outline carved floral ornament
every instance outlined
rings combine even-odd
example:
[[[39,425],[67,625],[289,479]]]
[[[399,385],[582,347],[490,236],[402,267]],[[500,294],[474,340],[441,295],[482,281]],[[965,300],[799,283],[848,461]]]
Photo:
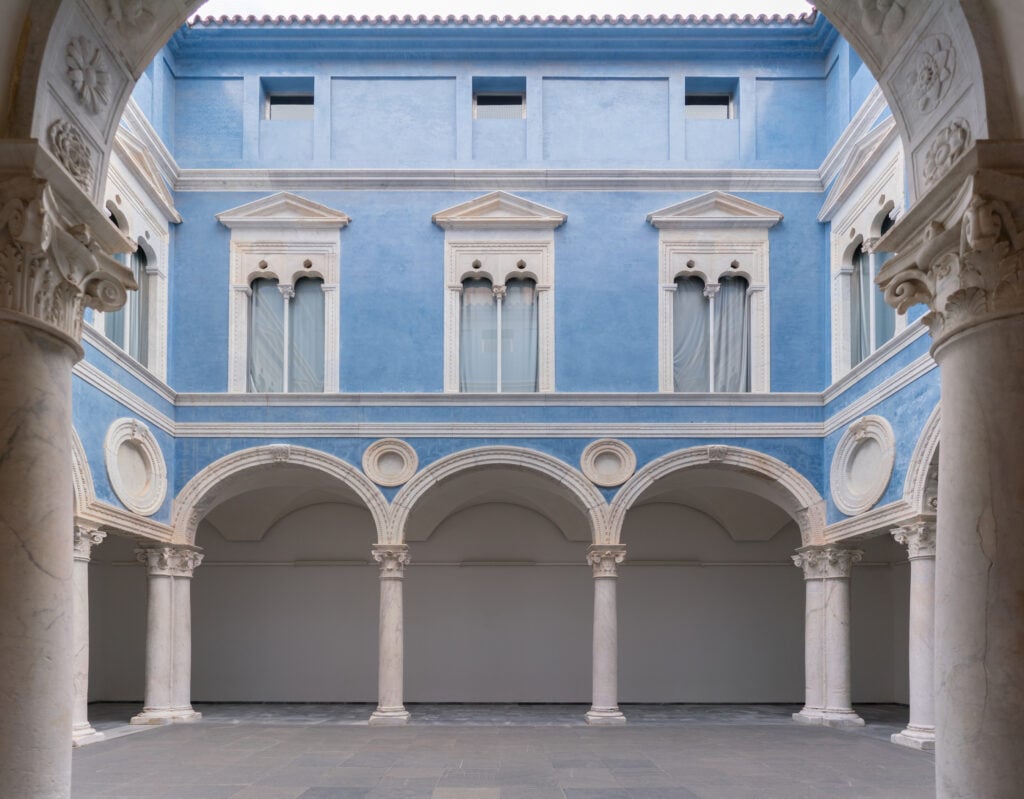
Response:
[[[925,559],[934,558],[936,553],[936,529],[934,521],[921,521],[893,529],[892,534],[897,543],[907,547],[909,560],[921,558]]]
[[[972,137],[970,126],[966,119],[958,118],[951,122],[934,136],[926,152],[923,173],[926,187],[932,185],[950,170],[971,145]]]
[[[617,577],[617,565],[624,561],[626,552],[625,545],[597,545],[589,548],[587,555],[587,563],[592,566],[594,578],[612,578]]]
[[[94,527],[84,525],[76,524],[73,531],[74,541],[74,556],[75,560],[84,561],[90,560],[92,547],[99,544],[105,539],[107,534]]]
[[[919,110],[926,113],[934,109],[947,92],[952,82],[956,65],[956,54],[949,37],[941,34],[927,38],[913,56],[912,64],[904,76],[908,94]]]
[[[374,545],[372,551],[373,558],[380,566],[380,579],[403,579],[405,567],[411,562],[407,545],[394,545]]]
[[[834,546],[823,547],[808,547],[791,556],[794,564],[803,570],[805,580],[818,579],[842,579],[849,578],[854,564],[860,561],[863,556],[863,551]]]
[[[92,151],[86,143],[79,129],[66,120],[58,119],[52,123],[48,131],[48,138],[51,151],[65,168],[74,180],[87,191],[91,188],[93,175],[92,158]]]
[[[110,77],[105,65],[102,51],[92,42],[84,36],[72,37],[66,49],[67,78],[79,101],[90,113],[95,114],[109,103],[109,83]]]
[[[142,547],[135,550],[137,561],[147,567],[148,576],[166,576],[184,578],[191,578],[195,569],[200,565],[203,559],[203,555],[197,548],[188,546],[152,546]]]

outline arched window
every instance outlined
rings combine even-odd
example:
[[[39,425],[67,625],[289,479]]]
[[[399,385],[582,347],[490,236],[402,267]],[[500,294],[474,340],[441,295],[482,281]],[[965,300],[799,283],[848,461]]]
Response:
[[[117,311],[106,314],[104,320],[104,331],[107,337],[143,365],[148,365],[148,338],[150,294],[149,287],[148,258],[140,243],[131,255],[118,254],[117,258],[123,263],[126,261],[138,286],[138,290],[129,292],[124,306]],[[110,219],[115,224],[119,224],[115,216],[110,213]]]
[[[894,335],[896,323],[895,310],[885,302],[883,294],[875,283],[875,277],[891,254],[885,253],[866,252],[860,243],[854,251],[851,259],[852,270],[850,276],[850,309],[851,331],[850,345],[851,367],[855,366]],[[885,235],[895,222],[887,215],[881,224],[880,235]]]
[[[321,392],[324,388],[324,299],[321,278],[304,278],[297,281],[294,287],[280,284],[276,278],[258,278],[252,282],[249,320],[247,388],[252,392]]]
[[[682,392],[750,392],[750,305],[747,279],[740,276],[724,276],[719,283],[706,286],[701,278],[684,276],[676,279],[673,303],[673,356],[674,390]]]
[[[468,278],[463,281],[460,309],[460,392],[535,392],[538,387],[538,323],[536,282],[528,278],[508,280],[505,286],[494,287],[490,280],[483,278]]]

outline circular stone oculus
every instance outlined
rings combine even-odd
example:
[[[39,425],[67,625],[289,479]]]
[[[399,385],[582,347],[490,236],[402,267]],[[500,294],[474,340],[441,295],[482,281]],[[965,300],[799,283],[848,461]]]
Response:
[[[879,416],[865,416],[853,423],[844,434],[837,447],[832,460],[830,479],[832,496],[837,508],[846,515],[857,515],[870,509],[881,499],[892,475],[895,459],[895,443],[893,431],[887,420]]]
[[[382,439],[371,444],[363,455],[362,462],[364,472],[378,485],[392,487],[404,484],[415,474],[418,466],[418,458],[414,450],[408,443],[398,439]]]
[[[126,508],[140,515],[149,516],[157,512],[164,502],[167,488],[166,465],[158,443],[146,425],[137,419],[123,418],[115,421],[108,430],[104,445],[105,462],[109,481],[114,493]]]
[[[614,439],[603,439],[590,443],[583,452],[581,458],[581,468],[585,476],[598,486],[613,487],[623,484],[634,473],[636,466],[636,456],[632,449],[624,442]]]

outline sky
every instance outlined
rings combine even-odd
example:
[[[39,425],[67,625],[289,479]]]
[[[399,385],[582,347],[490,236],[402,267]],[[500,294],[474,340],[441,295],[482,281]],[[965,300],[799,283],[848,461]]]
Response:
[[[240,15],[348,15],[358,16],[417,15],[538,15],[543,16],[681,14],[799,14],[810,10],[811,6],[804,0],[211,0],[197,11],[201,16]]]

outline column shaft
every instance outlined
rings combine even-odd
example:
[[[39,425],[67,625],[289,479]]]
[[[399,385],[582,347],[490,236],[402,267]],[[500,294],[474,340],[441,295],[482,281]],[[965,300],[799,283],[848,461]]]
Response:
[[[373,555],[380,565],[379,660],[378,667],[378,706],[369,720],[372,725],[398,725],[407,723],[409,715],[404,706],[404,676],[403,581],[405,567],[409,562],[408,548],[404,545],[374,546]]]
[[[826,701],[826,714],[834,720],[852,724],[864,724],[853,712],[851,701],[850,597],[849,577],[828,578],[823,581],[825,596]],[[845,721],[842,716],[852,716]]]
[[[202,716],[191,707],[191,673],[192,651],[191,608],[190,596],[192,579],[188,576],[172,577],[173,622],[173,638],[171,684],[171,704],[174,720],[179,721],[197,720]]]
[[[76,746],[101,740],[104,736],[93,728],[88,719],[89,664],[90,650],[89,601],[89,567],[92,546],[101,542],[107,534],[90,528],[76,525],[74,530],[73,605],[74,699],[72,714],[72,743]]]
[[[592,707],[586,715],[586,721],[590,724],[620,724],[626,721],[618,706],[617,668],[618,664],[617,629],[617,565],[623,561],[625,556],[625,547],[621,545],[591,546],[587,559],[594,571],[593,653],[592,670]]]

